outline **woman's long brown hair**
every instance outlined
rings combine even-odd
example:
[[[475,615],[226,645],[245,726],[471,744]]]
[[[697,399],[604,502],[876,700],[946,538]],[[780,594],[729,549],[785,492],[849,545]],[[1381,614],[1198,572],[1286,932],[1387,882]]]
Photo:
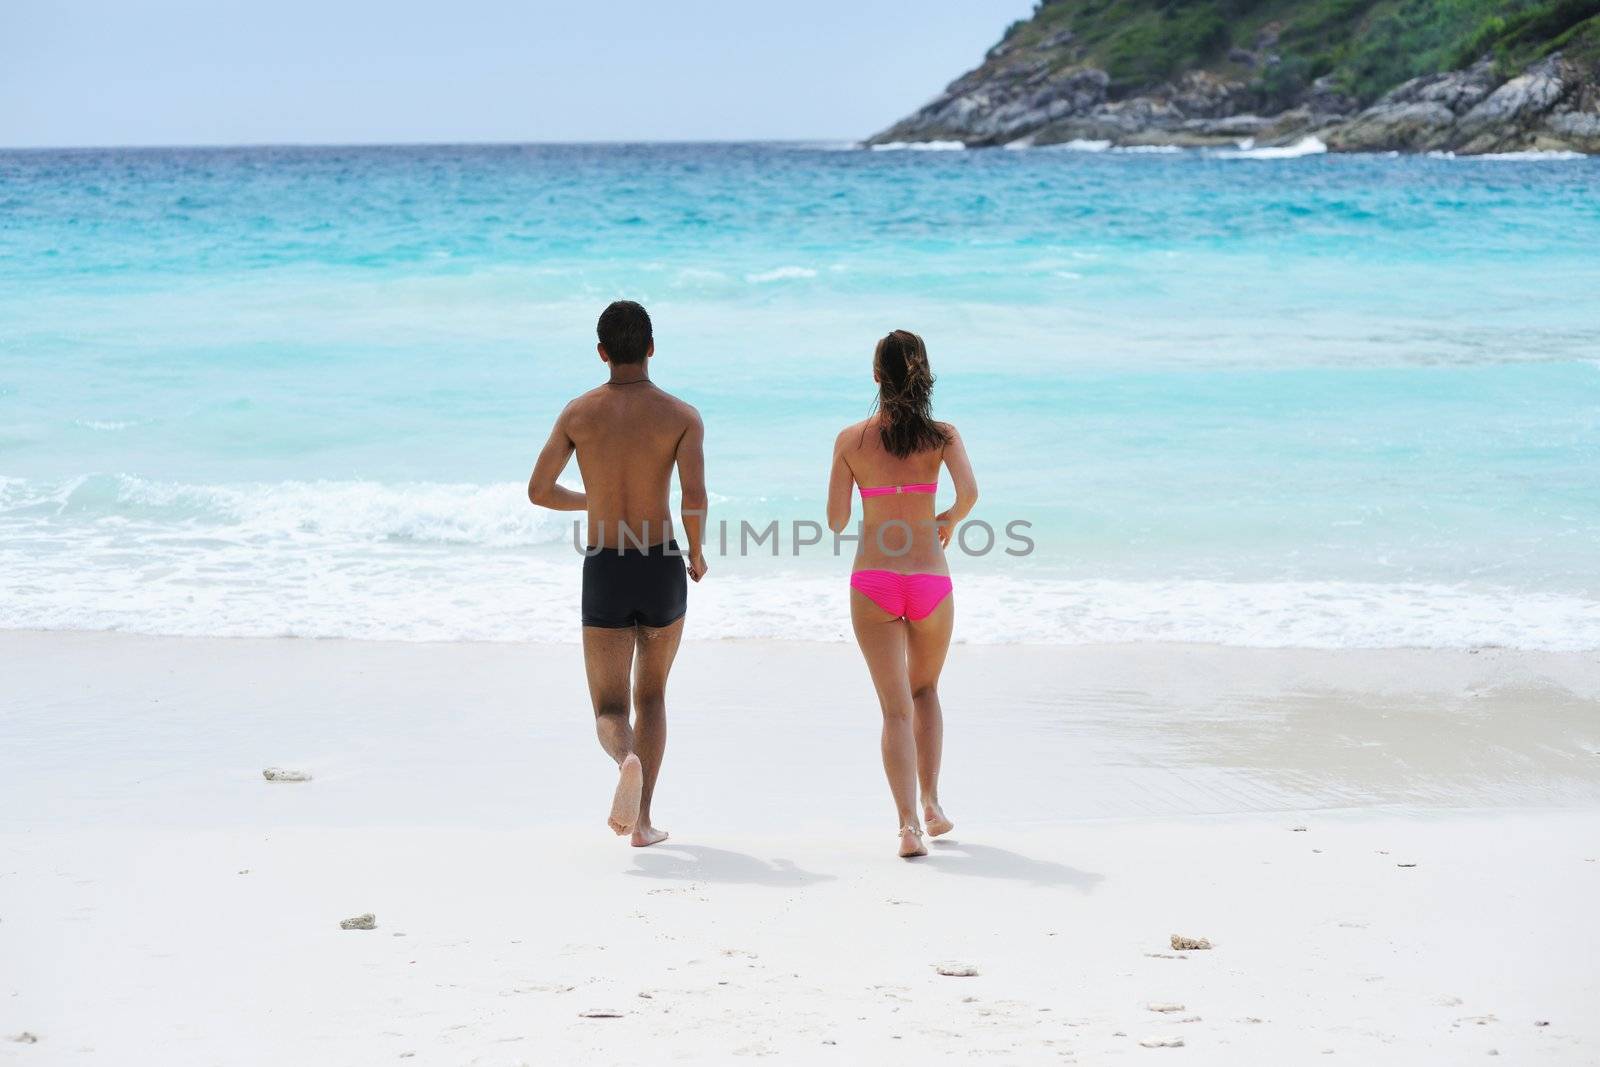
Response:
[[[934,380],[924,343],[917,334],[905,330],[895,330],[880,340],[875,351],[874,362],[879,380],[880,437],[884,446],[895,457],[904,458],[918,452],[943,447],[949,440],[948,429],[933,420],[931,396]]]

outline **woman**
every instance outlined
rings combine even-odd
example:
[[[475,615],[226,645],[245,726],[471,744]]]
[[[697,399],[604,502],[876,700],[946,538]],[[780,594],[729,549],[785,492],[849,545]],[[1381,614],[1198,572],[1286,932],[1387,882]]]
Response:
[[[852,487],[859,485],[864,515],[851,580],[851,610],[854,630],[874,683],[883,715],[882,758],[899,817],[899,856],[910,857],[927,855],[917,804],[918,784],[928,831],[937,836],[954,828],[940,806],[938,786],[943,730],[937,684],[952,635],[954,606],[944,549],[977,500],[977,485],[962,442],[953,425],[934,421],[931,410],[932,374],[922,338],[898,329],[879,341],[874,355],[874,379],[880,389],[876,414],[841,431],[835,446],[828,501],[828,525],[837,534],[850,523]],[[933,513],[940,465],[948,468],[957,497],[948,511]]]

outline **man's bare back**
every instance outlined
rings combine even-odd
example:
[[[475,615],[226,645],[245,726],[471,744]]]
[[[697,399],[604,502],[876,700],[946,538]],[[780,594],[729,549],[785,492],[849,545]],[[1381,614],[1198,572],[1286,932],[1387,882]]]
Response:
[[[618,548],[656,545],[668,540],[672,527],[669,503],[672,467],[697,460],[703,434],[699,415],[693,407],[644,379],[602,385],[572,400],[556,423],[572,443],[586,490],[587,546]]]
[[[598,325],[598,354],[608,367],[610,381],[572,400],[558,417],[529,477],[529,499],[537,506],[588,513],[581,614],[585,663],[599,740],[618,767],[618,778],[607,822],[618,835],[630,834],[635,847],[657,844],[668,836],[651,822],[651,801],[665,746],[665,686],[678,647],[687,601],[684,572],[698,582],[707,570],[702,547],[707,496],[704,482],[703,427],[697,410],[651,383],[647,365],[655,350],[649,315],[635,302],[618,301],[605,310]],[[582,492],[559,486],[557,479],[575,452],[585,488]],[[678,471],[681,493],[681,525],[674,531],[669,502],[673,467]]]

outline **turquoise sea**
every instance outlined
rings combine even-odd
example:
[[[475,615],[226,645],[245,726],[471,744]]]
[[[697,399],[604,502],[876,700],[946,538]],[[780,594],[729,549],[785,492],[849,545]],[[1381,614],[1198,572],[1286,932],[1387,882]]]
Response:
[[[1600,647],[1600,160],[1401,158],[1229,152],[863,151],[835,144],[0,151],[0,627],[425,639],[575,639],[577,571],[568,518],[535,511],[523,497],[530,462],[564,399],[601,379],[592,326],[603,304],[622,295],[646,302],[657,324],[656,379],[703,410],[715,518],[755,524],[820,518],[833,433],[870,410],[872,343],[894,326],[924,334],[938,376],[937,407],[967,438],[984,492],[976,519],[1031,522],[1032,554],[955,557],[959,640],[1053,642],[1185,640],[1255,645]],[[692,596],[691,635],[844,637],[846,559],[814,547],[794,556],[785,524],[779,555],[723,556]]]

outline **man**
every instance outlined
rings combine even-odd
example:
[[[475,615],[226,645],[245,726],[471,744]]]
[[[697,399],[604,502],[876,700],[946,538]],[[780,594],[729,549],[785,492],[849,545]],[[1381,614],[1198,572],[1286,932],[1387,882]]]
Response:
[[[529,484],[529,499],[536,505],[564,511],[587,511],[587,551],[583,566],[582,617],[585,664],[601,746],[618,763],[619,775],[608,823],[618,835],[630,834],[634,847],[650,846],[669,836],[652,823],[651,803],[666,740],[665,685],[679,645],[687,600],[684,553],[689,577],[698,582],[708,570],[701,547],[707,499],[704,481],[703,425],[696,409],[654,385],[647,370],[654,351],[651,320],[643,306],[631,301],[616,301],[604,310],[597,324],[599,357],[609,368],[609,381],[571,401],[563,410],[537,460]],[[683,550],[673,538],[669,502],[672,467],[676,466],[680,483]],[[576,450],[583,492],[563,488],[556,480]]]

